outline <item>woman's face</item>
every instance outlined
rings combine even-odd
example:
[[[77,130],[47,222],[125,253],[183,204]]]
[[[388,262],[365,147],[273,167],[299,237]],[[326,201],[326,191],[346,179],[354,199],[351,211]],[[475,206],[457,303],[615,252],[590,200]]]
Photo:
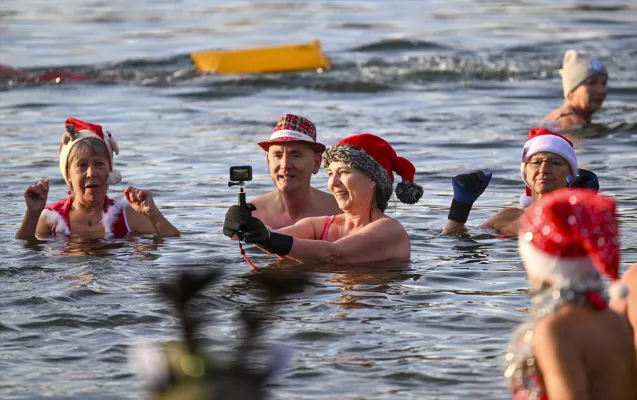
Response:
[[[76,195],[79,199],[90,203],[103,201],[106,196],[108,187],[107,182],[108,175],[110,171],[108,160],[104,157],[90,153],[91,154],[81,155],[72,159],[68,170],[69,178],[72,188]]]
[[[571,105],[583,110],[593,113],[599,110],[602,106],[607,94],[607,77],[603,75],[594,75],[585,81],[568,95],[568,100]]]
[[[571,174],[570,167],[564,158],[556,154],[548,152],[541,152],[533,155],[529,159],[525,164],[525,169],[526,181],[534,194],[543,194],[565,187],[567,183],[566,179]]]
[[[335,198],[340,209],[344,211],[348,210],[356,212],[357,209],[370,209],[375,195],[376,183],[362,172],[341,162],[332,162],[326,169],[328,176],[328,188]]]

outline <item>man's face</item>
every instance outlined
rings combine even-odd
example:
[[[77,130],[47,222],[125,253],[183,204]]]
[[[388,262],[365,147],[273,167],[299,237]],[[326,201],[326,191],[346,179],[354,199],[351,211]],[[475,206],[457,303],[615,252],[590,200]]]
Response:
[[[567,183],[566,180],[571,173],[569,163],[563,158],[556,154],[548,152],[542,152],[534,154],[526,163],[525,168],[526,180],[529,186],[532,190],[534,194],[543,194],[565,187]]]
[[[320,168],[322,156],[314,151],[310,145],[300,142],[286,142],[288,143],[275,144],[270,146],[268,151],[267,158],[269,172],[275,184],[280,191],[288,192],[310,186],[310,182],[312,174],[316,174]]]
[[[569,102],[573,105],[583,110],[586,110],[592,113],[598,111],[602,106],[607,94],[607,77],[603,75],[594,75],[584,82],[569,94]]]

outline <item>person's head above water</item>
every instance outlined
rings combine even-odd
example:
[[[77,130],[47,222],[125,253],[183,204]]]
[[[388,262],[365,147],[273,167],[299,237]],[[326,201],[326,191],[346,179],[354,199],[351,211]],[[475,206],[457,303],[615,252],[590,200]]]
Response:
[[[565,52],[562,69],[559,71],[562,78],[563,93],[567,103],[572,106],[592,113],[598,111],[601,107],[606,97],[607,91],[606,87],[608,78],[608,73],[604,64],[600,59],[587,52],[572,49]]]
[[[267,152],[267,160],[269,172],[275,184],[280,191],[287,192],[310,186],[311,176],[319,171],[325,146],[316,140],[317,135],[315,126],[309,119],[291,114],[282,115],[268,141],[263,141],[258,143],[261,148]]]
[[[402,203],[414,204],[422,197],[423,191],[422,187],[414,183],[415,168],[409,160],[398,156],[390,144],[380,137],[368,133],[364,133],[343,139],[328,149],[324,161],[324,167],[329,168],[334,163],[340,162],[350,167],[360,171],[376,183],[375,199],[376,205],[382,212],[386,209],[393,190],[393,171],[402,177],[402,181],[397,184],[396,191],[397,196]]]
[[[74,192],[84,192],[85,186],[97,185],[102,186],[104,190],[109,186],[121,182],[121,174],[113,168],[113,154],[119,154],[119,149],[115,140],[110,132],[104,129],[99,125],[84,122],[70,117],[65,123],[65,130],[60,147],[59,160],[60,170],[65,181]],[[80,182],[80,178],[85,175],[85,170],[90,167],[94,168],[97,179],[90,182]]]
[[[612,282],[616,282],[619,276],[619,240],[616,213],[616,205],[613,200],[588,189],[573,189],[569,188],[556,191],[544,197],[525,210],[520,219],[519,238],[520,253],[532,285],[537,289],[546,284],[550,286],[575,285],[586,287],[589,283],[597,281],[601,275],[607,276]],[[618,286],[613,289],[614,295],[622,297],[626,295],[625,288]]]
[[[578,176],[577,158],[571,141],[560,134],[550,131],[544,128],[534,128],[529,131],[528,139],[523,148],[521,164],[521,176],[526,185],[526,192],[520,198],[521,207],[527,207],[532,203],[534,196],[541,195],[566,186],[568,176]]]

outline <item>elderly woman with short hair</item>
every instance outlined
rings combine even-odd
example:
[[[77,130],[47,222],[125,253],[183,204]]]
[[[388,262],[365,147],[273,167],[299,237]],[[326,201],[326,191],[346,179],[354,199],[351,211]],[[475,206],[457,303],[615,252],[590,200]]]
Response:
[[[95,238],[124,237],[130,233],[156,233],[162,236],[179,236],[180,232],[165,218],[154,202],[152,192],[128,186],[123,192],[125,200],[115,201],[106,196],[109,186],[121,182],[121,175],[113,167],[113,153],[119,154],[117,143],[110,132],[97,125],[70,118],[65,123],[65,130],[60,147],[59,162],[61,173],[70,190],[68,198],[46,206],[49,188],[49,180],[42,180],[27,188],[24,194],[27,210],[16,237],[24,239],[38,236],[73,235]]]

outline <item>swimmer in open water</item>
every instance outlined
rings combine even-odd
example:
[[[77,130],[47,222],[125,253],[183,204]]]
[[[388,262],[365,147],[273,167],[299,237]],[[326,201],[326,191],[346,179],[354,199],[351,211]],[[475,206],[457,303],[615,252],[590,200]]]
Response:
[[[578,168],[577,158],[571,141],[558,133],[552,132],[544,128],[535,128],[530,130],[528,139],[523,148],[521,160],[521,175],[526,185],[525,193],[520,198],[520,204],[523,208],[511,207],[505,208],[497,212],[483,223],[482,227],[495,229],[501,233],[509,235],[517,234],[520,217],[526,207],[546,194],[565,187],[580,187],[598,190],[599,184],[596,176],[593,172]],[[465,224],[473,204],[485,190],[491,179],[491,173],[485,173],[481,171],[476,171],[471,173],[458,175],[452,179],[454,194],[446,224],[442,233],[451,234],[459,234],[464,233],[466,229]]]
[[[565,130],[591,123],[593,114],[600,110],[607,95],[608,73],[604,64],[600,59],[589,53],[577,50],[569,50],[564,54],[563,66],[560,72],[562,77],[563,91],[565,103],[545,117],[545,121],[551,121],[557,124],[560,129]]]
[[[423,195],[423,188],[414,183],[415,167],[406,159],[398,156],[390,144],[380,137],[370,134],[360,134],[343,139],[327,150],[324,163],[329,178],[328,187],[343,213],[335,216],[306,218],[289,227],[271,232],[260,220],[251,215],[251,207],[233,206],[227,212],[224,224],[224,234],[230,237],[237,235],[248,243],[253,243],[266,250],[281,256],[287,256],[304,261],[316,261],[331,264],[351,264],[387,260],[410,259],[410,243],[408,235],[402,224],[384,213],[393,190],[393,170],[403,178],[396,188],[397,198],[404,203],[415,204]]]
[[[15,238],[24,239],[40,236],[71,235],[94,238],[124,237],[130,233],[155,233],[162,236],[179,236],[180,232],[164,216],[155,204],[151,192],[130,186],[123,190],[124,200],[114,201],[107,196],[108,186],[120,183],[121,174],[113,168],[113,154],[119,154],[117,143],[110,132],[97,125],[71,118],[66,121],[59,157],[60,170],[70,190],[68,198],[51,204],[46,205],[49,190],[49,180],[41,180],[34,185],[28,187],[24,194],[27,209],[23,220]]]

